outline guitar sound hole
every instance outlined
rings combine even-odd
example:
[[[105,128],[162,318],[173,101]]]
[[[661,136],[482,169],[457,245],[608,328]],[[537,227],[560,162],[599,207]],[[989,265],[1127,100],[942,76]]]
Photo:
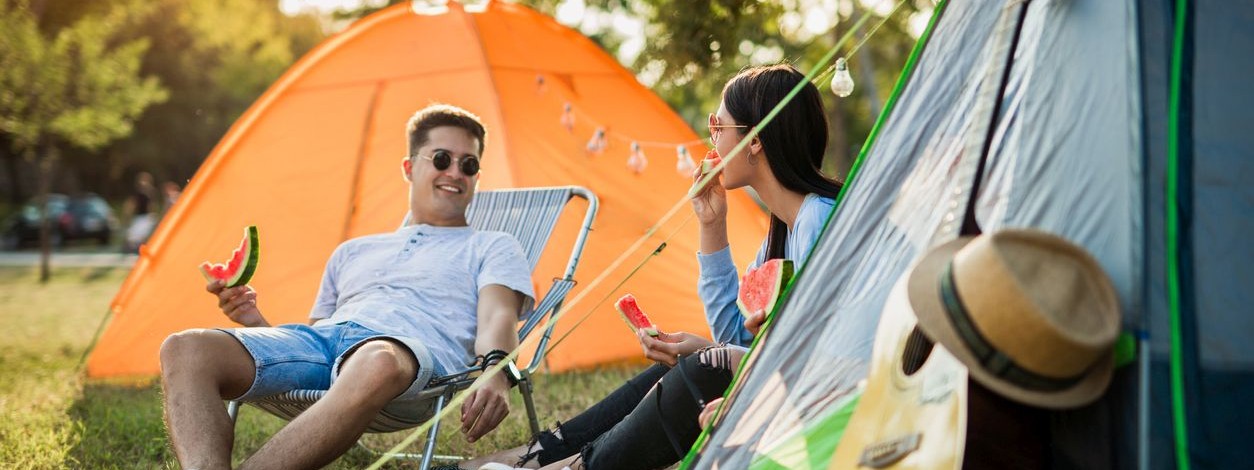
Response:
[[[926,361],[930,355],[934,343],[921,332],[917,326],[909,334],[906,342],[901,363],[904,374],[908,376],[912,375],[918,371]]]

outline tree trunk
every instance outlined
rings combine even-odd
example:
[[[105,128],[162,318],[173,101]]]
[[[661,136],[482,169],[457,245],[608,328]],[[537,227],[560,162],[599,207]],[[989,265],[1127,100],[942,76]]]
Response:
[[[38,158],[38,198],[41,216],[40,239],[40,283],[46,283],[50,278],[50,266],[51,248],[50,239],[52,222],[48,213],[48,200],[53,172],[58,154],[54,144],[46,141],[40,148],[40,154]]]
[[[849,153],[849,146],[845,123],[846,119],[842,104],[839,100],[829,113],[828,126],[829,137],[828,156],[821,170],[825,176],[843,182],[852,163]]]
[[[849,146],[844,107],[852,103],[852,99],[832,98],[834,104],[830,109],[828,122],[829,142],[827,156],[821,170],[828,177],[842,182],[846,179],[848,170],[852,162],[849,152]],[[838,42],[842,34],[842,22],[838,21],[831,31],[833,42]],[[827,93],[831,96],[826,83],[819,85],[821,92]]]
[[[882,107],[875,81],[873,55],[867,44],[857,50],[860,86],[864,89],[863,94],[866,98],[870,111],[870,120],[873,124],[877,119]],[[861,17],[860,6],[858,1],[853,1],[853,17]],[[866,33],[864,27],[860,26],[856,34],[859,41],[864,40]]]
[[[19,207],[25,200],[26,197],[22,188],[22,179],[19,173],[22,168],[20,156],[16,153],[7,150],[8,142],[0,143],[7,148],[0,148],[0,153],[5,161],[6,171],[9,177],[10,197],[10,201],[15,207]]]

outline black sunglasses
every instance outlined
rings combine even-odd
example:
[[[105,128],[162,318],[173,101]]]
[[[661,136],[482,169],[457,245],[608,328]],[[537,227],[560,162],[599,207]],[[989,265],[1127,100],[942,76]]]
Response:
[[[418,154],[416,156],[426,159],[432,162],[434,168],[439,171],[444,171],[448,169],[453,162],[454,158],[450,152],[442,149],[438,149],[429,156]],[[467,155],[458,159],[459,170],[466,176],[474,176],[479,172],[480,168],[479,160],[476,156]]]

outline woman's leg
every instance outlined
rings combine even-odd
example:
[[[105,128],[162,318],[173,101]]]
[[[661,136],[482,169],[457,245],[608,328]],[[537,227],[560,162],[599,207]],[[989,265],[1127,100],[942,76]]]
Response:
[[[667,373],[626,418],[582,449],[581,462],[589,470],[632,469],[648,469],[664,467],[678,461],[689,449],[701,432],[697,418],[705,403],[722,395],[730,384],[732,376],[731,361],[726,348],[710,348],[681,359],[678,365]]]
[[[520,466],[534,458],[543,466],[566,458],[576,454],[585,446],[607,431],[629,414],[670,368],[659,364],[655,364],[629,380],[605,398],[580,414],[563,423],[558,423],[554,429],[543,431],[534,438],[542,449],[525,452],[521,457]]]

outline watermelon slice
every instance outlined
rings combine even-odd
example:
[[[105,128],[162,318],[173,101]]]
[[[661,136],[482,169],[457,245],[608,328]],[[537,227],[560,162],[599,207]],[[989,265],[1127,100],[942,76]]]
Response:
[[[615,308],[628,323],[634,331],[639,330],[643,330],[650,336],[658,336],[658,330],[652,323],[644,312],[640,308],[636,299],[632,294],[626,294],[615,303]]]
[[[756,268],[750,270],[741,280],[737,303],[743,315],[748,316],[754,312],[760,310],[764,311],[769,317],[776,307],[783,290],[793,275],[794,271],[792,261],[787,259],[771,259]]]
[[[238,248],[234,250],[229,260],[224,264],[216,264],[205,261],[198,267],[207,281],[219,280],[224,281],[226,287],[235,287],[247,284],[256,271],[259,254],[259,245],[258,230],[256,226],[249,226],[245,228],[244,236]]]

